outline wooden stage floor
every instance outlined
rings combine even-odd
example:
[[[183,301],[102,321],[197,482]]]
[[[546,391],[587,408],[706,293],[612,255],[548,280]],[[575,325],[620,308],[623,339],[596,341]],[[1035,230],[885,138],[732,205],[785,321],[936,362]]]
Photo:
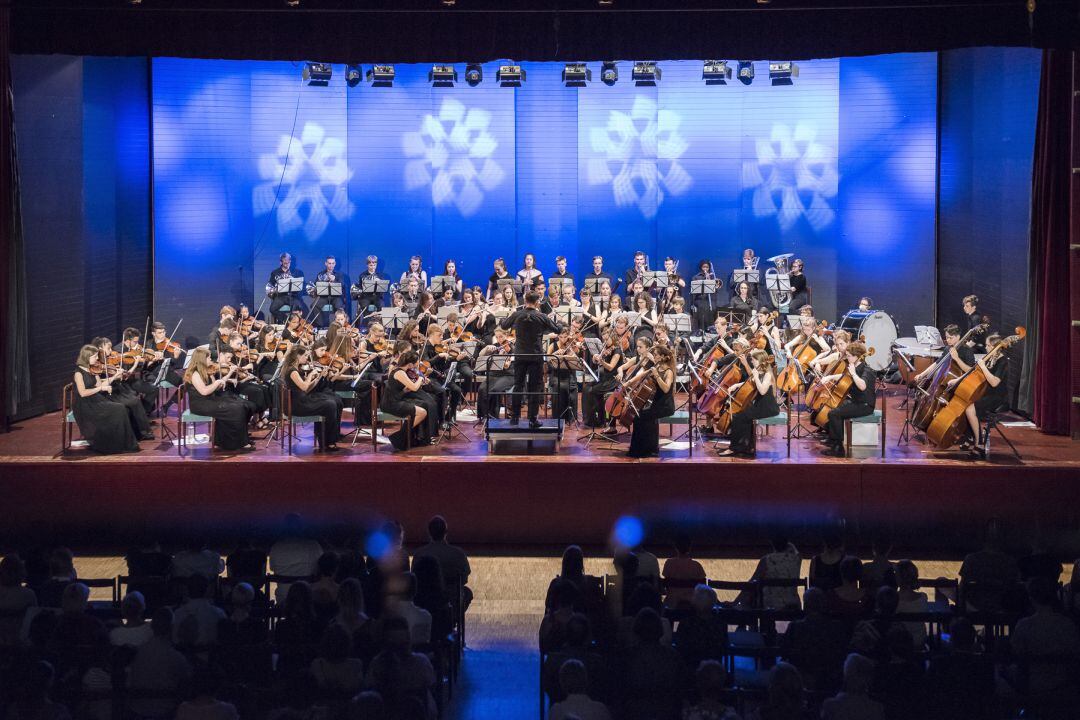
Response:
[[[992,515],[1045,524],[1080,522],[1080,510],[1073,508],[1080,477],[1080,443],[1027,428],[1004,428],[1022,456],[1017,461],[1005,443],[995,436],[990,461],[972,461],[963,451],[931,452],[918,441],[897,443],[905,417],[898,396],[889,396],[885,459],[876,447],[856,448],[851,459],[823,457],[815,438],[793,439],[789,459],[781,426],[759,441],[756,460],[717,457],[711,442],[698,446],[690,459],[684,443],[663,449],[659,459],[636,460],[625,457],[628,434],[617,447],[581,442],[588,429],[567,428],[558,454],[539,444],[530,455],[524,443],[500,445],[500,455],[490,455],[480,427],[461,422],[471,441],[460,438],[399,454],[382,444],[374,454],[368,439],[338,453],[313,452],[310,425],[289,457],[275,441],[252,452],[226,453],[195,445],[180,458],[171,442],[144,441],[141,453],[101,457],[81,447],[60,455],[60,416],[56,413],[26,421],[0,437],[0,488],[9,510],[0,532],[119,528],[141,535],[147,528],[208,531],[241,523],[260,524],[294,509],[317,521],[367,524],[389,516],[403,521],[412,538],[422,533],[427,518],[437,511],[454,517],[456,541],[488,545],[530,545],[575,542],[603,544],[619,515],[635,514],[655,521],[721,525],[740,535],[760,535],[769,523],[805,524],[816,518],[842,519],[866,532],[883,524],[917,538],[947,524],[975,524]]]

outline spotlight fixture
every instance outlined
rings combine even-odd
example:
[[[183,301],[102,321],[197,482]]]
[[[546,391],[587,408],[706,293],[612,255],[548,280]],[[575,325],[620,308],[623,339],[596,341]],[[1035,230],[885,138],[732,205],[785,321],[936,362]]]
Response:
[[[441,4],[446,7],[454,7],[456,4],[456,0],[441,0]]]
[[[609,86],[613,86],[618,80],[618,70],[617,63],[613,62],[602,62],[601,79],[603,83]]]
[[[361,66],[357,64],[346,64],[345,75],[346,82],[349,87],[355,87],[362,81],[363,75]]]
[[[482,83],[483,76],[483,72],[481,64],[471,63],[466,65],[465,78],[466,83],[471,87],[475,87]]]
[[[300,6],[300,0],[284,0],[284,4],[288,7],[292,7],[294,8]]]
[[[458,78],[457,72],[453,65],[433,65],[431,70],[428,75],[429,81],[436,87],[452,87]]]
[[[327,86],[332,76],[332,67],[329,63],[313,62],[306,62],[302,71],[303,80],[309,85],[320,86]]]
[[[496,78],[502,87],[520,87],[526,76],[525,72],[520,65],[501,65],[496,73]]]
[[[707,85],[722,85],[732,78],[732,69],[728,66],[726,61],[720,60],[706,60],[703,66],[702,77]]]
[[[799,76],[799,70],[797,65],[790,61],[769,62],[769,69],[770,79],[773,86],[784,85],[793,85],[793,78]]]
[[[739,81],[746,85],[750,85],[753,81],[755,73],[753,63],[750,61],[739,61],[738,64],[737,76]]]
[[[614,0],[598,0],[598,5],[601,7],[611,7],[615,4]]]
[[[592,80],[591,71],[585,63],[567,63],[562,72],[562,79],[567,87],[583,87]]]
[[[637,86],[655,86],[657,82],[661,79],[661,71],[655,62],[635,62],[632,71],[632,78]]]
[[[395,76],[395,70],[393,65],[373,65],[371,69],[367,72],[367,79],[376,87],[387,87],[392,86]]]

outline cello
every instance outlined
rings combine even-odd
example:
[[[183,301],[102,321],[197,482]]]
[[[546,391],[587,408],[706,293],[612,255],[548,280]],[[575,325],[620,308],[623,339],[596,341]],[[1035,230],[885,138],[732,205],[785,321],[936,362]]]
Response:
[[[702,415],[713,416],[719,414],[729,394],[729,388],[743,379],[743,371],[738,360],[753,348],[747,347],[735,352],[736,359],[708,380],[705,391],[696,403],[696,411]]]
[[[727,405],[716,420],[714,426],[718,432],[725,435],[728,433],[733,416],[751,406],[759,395],[756,383],[752,381],[751,371],[747,369],[746,379],[733,394],[729,394]],[[746,364],[745,355],[741,355],[739,360]]]
[[[810,362],[817,356],[818,352],[813,345],[813,338],[827,327],[827,323],[823,321],[815,327],[813,333],[804,337],[802,342],[791,353],[792,361],[782,370],[777,378],[777,387],[779,392],[790,395],[802,389],[803,385],[803,377],[808,370]],[[796,365],[802,370],[797,369]]]
[[[830,411],[838,407],[847,395],[853,381],[851,374],[847,370],[847,363],[846,358],[841,358],[835,362],[826,375],[841,374],[840,378],[833,383],[827,383],[815,382],[814,387],[821,389],[816,397],[817,405],[812,414],[812,423],[822,428],[826,427]],[[874,348],[867,348],[866,354],[861,359],[874,355]]]
[[[947,389],[948,380],[964,374],[952,358],[951,347],[935,363],[925,380],[914,386],[916,392],[911,422],[916,429],[926,432],[936,413],[943,403],[943,396]],[[957,347],[961,347],[968,342],[972,335],[986,331],[989,325],[981,324],[968,330],[957,343]]]
[[[926,431],[927,441],[938,449],[947,449],[956,443],[964,433],[967,407],[978,401],[986,391],[988,383],[982,370],[976,365],[963,375],[952,389],[945,392],[948,397],[943,397],[940,402],[945,403],[935,414]],[[1021,341],[1026,335],[1026,329],[1017,326],[1016,333],[1000,341],[981,361],[990,370],[1001,357],[1004,350]]]

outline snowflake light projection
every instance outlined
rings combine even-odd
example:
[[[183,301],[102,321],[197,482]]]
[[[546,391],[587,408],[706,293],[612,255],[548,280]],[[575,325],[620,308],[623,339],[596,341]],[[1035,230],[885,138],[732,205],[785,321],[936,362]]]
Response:
[[[299,137],[280,136],[276,153],[261,155],[258,164],[260,177],[264,182],[253,189],[253,209],[256,217],[275,210],[278,232],[282,237],[300,228],[309,241],[317,240],[326,231],[331,217],[339,222],[349,219],[356,208],[348,197],[348,182],[352,175],[345,157],[345,144],[341,139],[327,136],[325,129],[319,124],[306,122]]]
[[[491,191],[502,183],[506,172],[491,158],[499,143],[489,131],[492,117],[489,111],[478,108],[468,108],[457,99],[447,98],[442,102],[437,115],[425,114],[418,131],[405,133],[402,138],[404,152],[410,159],[405,166],[405,185],[410,191],[430,184],[432,201],[437,206],[452,204],[464,218],[475,214],[482,204],[486,193]]]
[[[838,193],[837,155],[836,150],[816,141],[817,129],[813,124],[800,122],[793,132],[786,124],[773,125],[769,139],[757,139],[756,144],[756,160],[743,161],[743,188],[753,189],[754,214],[760,217],[775,215],[782,232],[788,230],[803,216],[815,231],[821,231],[833,222],[836,213],[828,202]]]
[[[686,192],[692,184],[692,178],[678,161],[690,144],[678,133],[682,118],[672,110],[660,109],[653,99],[640,95],[635,98],[630,114],[619,111],[610,111],[606,127],[591,127],[589,134],[590,147],[601,156],[588,159],[585,176],[590,185],[612,184],[613,199],[618,207],[636,206],[644,218],[654,218],[666,196],[677,196]]]

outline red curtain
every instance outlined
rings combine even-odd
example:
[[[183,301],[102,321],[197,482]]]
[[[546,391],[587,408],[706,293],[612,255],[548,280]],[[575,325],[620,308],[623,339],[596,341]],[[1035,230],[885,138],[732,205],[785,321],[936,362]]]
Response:
[[[1031,339],[1034,344],[1035,368],[1033,383],[1033,420],[1046,433],[1069,434],[1071,393],[1069,212],[1070,198],[1070,140],[1072,52],[1046,49],[1043,53],[1034,157],[1031,218],[1030,268],[1032,275],[1032,297],[1035,303],[1031,316],[1035,321]]]

